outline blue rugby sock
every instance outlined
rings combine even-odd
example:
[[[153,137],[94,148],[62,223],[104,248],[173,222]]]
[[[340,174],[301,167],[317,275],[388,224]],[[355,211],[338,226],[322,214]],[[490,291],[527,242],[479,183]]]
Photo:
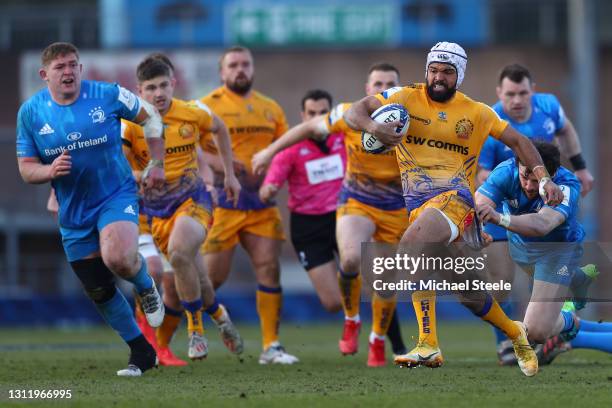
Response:
[[[182,306],[183,305],[184,309],[188,311],[193,314],[197,312],[202,309],[203,305],[201,298],[191,302],[181,301]]]
[[[132,340],[141,335],[141,332],[137,325],[133,315],[132,309],[122,293],[117,288],[116,292],[112,298],[106,302],[99,304],[95,304],[105,321],[120,335],[123,340],[127,342]]]
[[[580,323],[580,330],[590,332],[612,332],[612,323],[607,322],[603,323],[599,323],[594,321],[582,320],[581,318]]]
[[[574,322],[573,313],[571,312],[565,311],[561,311],[561,315],[563,316],[564,320],[564,326],[562,330],[560,331],[563,333],[571,331],[574,327]],[[579,328],[582,330],[582,327]]]
[[[509,300],[504,301],[499,304],[501,308],[505,313],[508,317],[512,318],[513,310],[514,312],[514,307],[513,302]],[[495,327],[493,327],[494,332],[496,339],[496,343],[499,344],[503,341],[508,340],[508,338],[499,328]]]
[[[144,258],[139,254],[141,261],[141,267],[135,276],[127,279],[130,282],[135,286],[137,293],[141,293],[146,290],[152,288],[154,284],[152,277],[148,274],[146,262]]]
[[[219,304],[217,300],[215,299],[213,303],[209,307],[205,309],[205,312],[210,315],[214,315],[219,309]]]
[[[592,332],[584,331],[580,330],[577,335],[576,338],[571,341],[572,348],[576,349],[580,348],[585,349],[590,349],[602,351],[612,353],[612,333],[606,332]]]

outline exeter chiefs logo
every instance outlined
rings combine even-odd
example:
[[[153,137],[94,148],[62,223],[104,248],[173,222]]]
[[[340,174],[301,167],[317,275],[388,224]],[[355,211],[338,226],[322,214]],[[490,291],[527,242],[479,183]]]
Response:
[[[473,123],[468,119],[464,118],[457,122],[455,129],[456,134],[458,138],[465,139],[469,139],[474,129]]]
[[[185,139],[189,139],[193,137],[195,130],[192,124],[187,123],[183,123],[180,127],[178,133],[179,131],[180,136]]]
[[[267,121],[274,122],[274,116],[273,112],[267,109],[264,109],[264,116]]]

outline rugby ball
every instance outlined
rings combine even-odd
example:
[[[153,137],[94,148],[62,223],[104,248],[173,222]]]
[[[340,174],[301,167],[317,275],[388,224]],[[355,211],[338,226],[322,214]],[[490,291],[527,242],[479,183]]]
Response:
[[[409,113],[403,105],[397,104],[389,104],[387,105],[383,105],[371,114],[371,118],[378,123],[387,123],[399,120],[399,126],[396,127],[396,133],[403,135],[407,133],[409,127],[410,119]],[[386,150],[387,146],[382,143],[373,135],[363,130],[361,139],[363,148],[368,152],[375,154],[380,153]]]

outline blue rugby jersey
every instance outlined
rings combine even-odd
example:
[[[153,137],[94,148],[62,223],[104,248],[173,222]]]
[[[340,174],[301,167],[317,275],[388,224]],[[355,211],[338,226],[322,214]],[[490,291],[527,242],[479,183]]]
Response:
[[[532,113],[530,118],[526,122],[520,123],[513,121],[503,110],[501,102],[497,102],[493,107],[500,117],[509,122],[512,127],[524,135],[533,140],[537,140],[547,142],[552,142],[556,133],[565,126],[565,114],[557,98],[551,94],[537,93],[532,96]],[[479,158],[479,166],[487,170],[492,170],[500,163],[514,156],[513,151],[503,143],[489,136],[481,151]]]
[[[69,105],[60,105],[53,101],[47,88],[40,91],[23,103],[19,111],[17,121],[17,157],[37,157],[44,164],[50,164],[65,150],[69,151],[72,161],[72,168],[69,175],[52,180],[59,204],[59,222],[62,227],[71,228],[78,228],[95,224],[98,217],[98,211],[102,204],[119,192],[136,192],[136,185],[133,179],[130,167],[122,152],[121,129],[120,118],[134,119],[141,108],[137,96],[116,84],[84,80],[81,85],[80,94],[76,101]]]
[[[508,121],[511,126],[529,138],[533,140],[552,142],[556,134],[565,124],[565,116],[562,108],[557,98],[551,94],[536,93],[532,97],[532,113],[530,117],[526,122],[520,123],[513,121],[503,110],[501,102],[497,102],[493,107],[500,117]],[[488,170],[492,170],[500,163],[510,158],[515,157],[513,151],[500,141],[492,137],[488,137],[481,151],[478,163],[481,168]],[[493,224],[489,224],[483,229],[497,241],[506,239],[506,233],[504,229]],[[497,210],[502,211],[501,206]]]
[[[549,207],[565,216],[565,221],[544,237],[527,237],[508,231],[508,240],[515,242],[582,242],[585,234],[581,225],[577,220],[579,209],[580,190],[581,188],[579,180],[566,168],[560,167],[552,179],[563,191],[564,198],[561,204],[555,207]],[[513,215],[536,213],[545,205],[541,197],[531,200],[526,197],[520,185],[519,172],[516,159],[512,158],[498,165],[490,174],[486,182],[477,191],[486,196],[498,205],[503,203],[504,212]]]

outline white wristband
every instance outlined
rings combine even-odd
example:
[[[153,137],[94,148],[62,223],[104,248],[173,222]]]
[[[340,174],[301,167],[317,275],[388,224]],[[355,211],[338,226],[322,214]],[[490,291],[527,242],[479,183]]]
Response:
[[[540,179],[539,184],[539,192],[540,198],[541,196],[543,200],[546,200],[546,192],[544,189],[545,184],[550,181],[551,181],[551,178],[549,177],[544,177]]]
[[[162,138],[163,136],[164,128],[162,119],[159,113],[155,107],[144,100],[140,97],[138,97],[140,105],[146,112],[149,117],[145,121],[139,124],[143,127],[145,138]]]
[[[500,214],[500,218],[498,224],[499,225],[505,228],[508,228],[510,225],[511,220],[511,216],[508,214]]]

